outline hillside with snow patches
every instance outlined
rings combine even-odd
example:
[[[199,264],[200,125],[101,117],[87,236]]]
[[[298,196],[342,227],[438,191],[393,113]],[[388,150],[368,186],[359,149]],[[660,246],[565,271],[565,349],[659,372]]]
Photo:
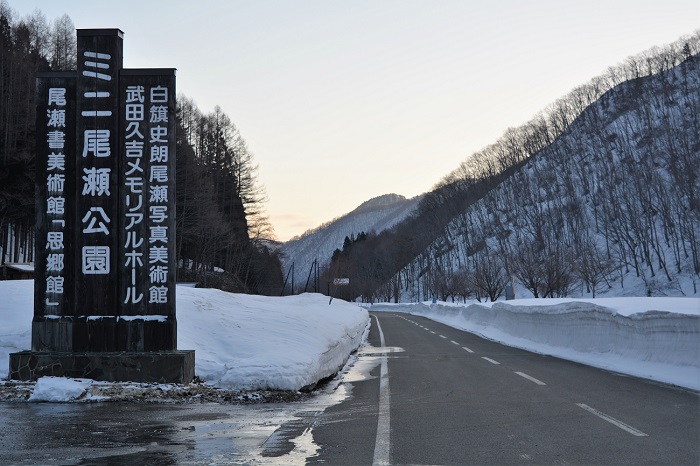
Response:
[[[568,276],[563,287],[555,290],[555,296],[655,296],[698,296],[700,284],[700,57],[696,55],[665,71],[623,82],[605,92],[591,104],[574,113],[578,115],[558,136],[497,186],[457,215],[431,245],[396,275],[387,286],[397,289],[401,302],[422,301],[435,295],[440,299],[454,299],[460,286],[467,287],[475,278],[492,272],[500,280],[514,282],[517,297],[534,297],[525,279],[545,281],[547,277],[533,275],[550,268]],[[605,267],[592,283],[582,280],[586,265]]]
[[[345,238],[364,232],[379,232],[389,229],[410,215],[416,208],[420,200],[420,196],[411,199],[395,194],[388,194],[368,200],[352,211],[290,240],[280,247],[283,271],[286,275],[293,262],[298,283],[307,276],[314,260],[318,259],[320,268],[328,264],[335,249],[342,249]]]

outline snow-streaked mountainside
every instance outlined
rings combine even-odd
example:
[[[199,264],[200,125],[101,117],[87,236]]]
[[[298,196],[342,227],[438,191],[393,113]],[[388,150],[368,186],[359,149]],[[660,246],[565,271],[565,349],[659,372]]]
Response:
[[[293,262],[297,277],[306,277],[314,260],[318,259],[320,268],[328,264],[335,249],[342,249],[345,237],[349,237],[363,232],[367,233],[372,232],[378,233],[384,230],[389,229],[404,219],[414,211],[420,200],[420,196],[411,199],[395,194],[388,194],[368,200],[352,211],[290,240],[281,246],[283,272],[286,274]]]
[[[597,294],[612,296],[696,296],[700,289],[700,176],[700,57],[695,56],[672,68],[653,75],[625,81],[606,92],[589,106],[570,112],[578,115],[552,142],[533,156],[521,167],[452,220],[439,238],[394,277],[389,285],[401,287],[399,295],[402,302],[428,300],[433,293],[441,299],[456,295],[449,287],[457,287],[495,268],[505,269],[501,281],[515,276],[516,295],[523,297],[533,296],[515,271],[528,274],[527,266],[534,264],[543,270],[560,262],[564,273],[582,272],[588,260],[608,268],[604,278],[598,277]],[[566,296],[591,296],[593,290],[580,277],[555,293]],[[556,118],[550,115],[544,125]],[[574,107],[575,95],[568,102]]]

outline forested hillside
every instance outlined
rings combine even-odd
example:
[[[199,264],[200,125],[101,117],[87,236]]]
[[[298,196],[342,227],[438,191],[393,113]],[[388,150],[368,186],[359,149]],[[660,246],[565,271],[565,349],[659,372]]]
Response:
[[[444,178],[422,201],[418,215],[386,234],[370,238],[332,262],[331,269],[344,270],[359,278],[358,287],[339,290],[339,295],[349,298],[361,295],[368,300],[407,300],[471,298],[494,299],[503,295],[506,284],[513,283],[521,296],[592,296],[613,289],[617,294],[680,295],[697,294],[700,277],[700,135],[700,33],[661,48],[657,48],[631,58],[562,98],[522,127],[508,129],[499,141],[466,159],[458,169]],[[401,251],[390,243],[406,244]]]
[[[305,281],[313,264],[317,263],[319,268],[326,268],[335,250],[343,248],[344,242],[364,232],[375,234],[391,228],[414,212],[421,197],[410,199],[394,194],[387,194],[367,201],[352,211],[309,231],[282,244],[280,250],[283,269],[286,274],[293,266],[297,277],[295,289],[303,291],[306,286]]]
[[[280,294],[282,278],[279,257],[268,247],[274,233],[264,213],[265,194],[257,179],[253,156],[231,119],[218,107],[210,114],[202,114],[192,99],[179,95],[177,105],[177,172],[176,185],[177,207],[176,224],[178,280],[196,281],[204,285],[233,291],[266,294]],[[76,30],[67,14],[51,22],[39,11],[26,18],[18,18],[4,0],[0,4],[0,262],[33,262],[34,198],[34,180],[35,78],[38,71],[76,70]]]

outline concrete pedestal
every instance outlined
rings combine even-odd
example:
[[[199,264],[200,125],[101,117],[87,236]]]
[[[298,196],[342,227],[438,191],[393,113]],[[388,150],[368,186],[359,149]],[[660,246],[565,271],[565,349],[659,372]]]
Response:
[[[106,352],[110,353],[133,352],[169,352],[177,349],[176,319],[157,316],[56,316],[46,317],[34,317],[32,324],[32,351],[43,353],[75,353]],[[156,321],[148,318],[155,317]]]
[[[147,352],[93,352],[79,353],[24,351],[10,354],[10,369],[9,378],[16,380],[35,380],[43,376],[49,376],[79,378],[87,378],[100,381],[125,381],[155,383],[189,383],[194,379],[195,352],[191,350],[179,351]]]

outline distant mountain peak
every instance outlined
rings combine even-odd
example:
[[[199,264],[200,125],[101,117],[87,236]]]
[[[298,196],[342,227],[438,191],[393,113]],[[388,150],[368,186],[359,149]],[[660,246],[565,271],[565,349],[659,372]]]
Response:
[[[398,194],[390,193],[392,194],[387,194],[376,197],[364,202],[352,212],[360,212],[366,210],[389,207],[395,204],[402,203],[408,200],[406,197]]]
[[[352,211],[308,231],[299,237],[293,238],[280,246],[281,257],[283,270],[289,270],[290,265],[294,262],[296,268],[306,274],[314,260],[318,260],[321,266],[328,263],[335,249],[342,248],[345,237],[349,237],[363,232],[368,233],[372,232],[377,233],[391,228],[415,211],[422,196],[418,196],[411,199],[393,193],[376,197],[364,202]]]

